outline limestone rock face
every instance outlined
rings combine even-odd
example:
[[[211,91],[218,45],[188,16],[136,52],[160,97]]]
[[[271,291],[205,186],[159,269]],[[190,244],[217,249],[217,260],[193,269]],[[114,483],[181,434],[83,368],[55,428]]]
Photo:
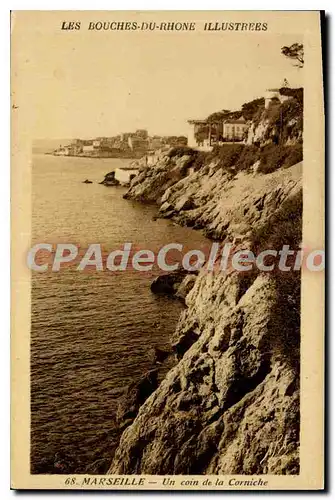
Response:
[[[210,238],[218,240],[223,240],[229,237],[232,241],[237,237],[247,237],[250,230],[263,225],[270,215],[274,213],[285,199],[292,196],[301,190],[301,165],[299,164],[285,170],[280,170],[268,175],[260,175],[241,173],[237,175],[232,179],[228,179],[226,173],[216,169],[215,164],[210,168],[207,176],[200,171],[192,175],[191,179],[183,179],[174,186],[173,191],[160,209],[163,216],[165,211],[164,205],[168,203],[168,211],[174,210],[173,219],[182,224],[204,230],[205,234]],[[192,199],[196,209],[181,210],[176,208],[186,195]]]
[[[151,292],[158,294],[163,294],[178,297],[176,298],[184,299],[194,285],[196,277],[197,272],[189,272],[185,270],[181,269],[176,271],[165,274],[155,278],[151,284]]]
[[[265,134],[269,126],[269,120],[267,119],[263,119],[265,120],[262,120],[258,123],[252,123],[248,130],[248,133],[246,143],[248,145],[250,145],[256,142],[263,142]]]
[[[299,474],[299,413],[300,273],[240,272],[230,270],[226,272],[209,271],[204,268],[195,276],[186,275],[178,286],[185,298],[186,309],[182,313],[171,343],[178,361],[158,387],[145,401],[133,422],[123,432],[109,469],[109,474]],[[140,198],[148,193],[160,204],[162,216],[167,212],[178,222],[204,229],[213,239],[233,241],[236,247],[254,247],[256,234],[260,240],[255,242],[262,248],[264,240],[271,245],[281,237],[299,236],[301,205],[292,212],[286,208],[301,195],[301,164],[266,175],[241,173],[232,178],[213,164],[182,178],[180,163],[174,167],[179,172],[171,183],[169,160],[160,161],[157,172],[136,182],[128,192],[130,197]]]
[[[157,390],[146,400],[133,423],[123,434],[109,471],[114,474],[199,474],[203,473],[220,474],[236,473],[253,474],[280,474],[299,473],[298,449],[299,429],[299,391],[297,361],[298,331],[283,331],[282,318],[283,308],[278,308],[278,292],[275,281],[271,277],[259,275],[239,300],[239,277],[233,275],[228,277],[201,274],[187,298],[188,308],[176,334],[180,343],[184,335],[186,324],[193,333],[193,341],[177,364],[168,374]],[[284,335],[292,335],[290,349]],[[198,300],[200,289],[202,301]]]
[[[125,198],[130,198],[145,202],[155,202],[160,203],[161,198],[167,189],[186,176],[186,165],[189,160],[189,156],[186,155],[181,157],[169,157],[167,153],[162,153],[161,155],[157,155],[156,163],[150,166],[142,167],[138,174],[133,180],[129,191],[126,193]]]
[[[176,166],[173,159],[164,160],[160,159],[156,167],[151,167],[149,173],[143,172],[136,177],[126,197],[160,204],[160,216],[173,219],[180,224],[199,229],[203,229],[205,235],[214,240],[223,240],[228,238],[232,241],[236,238],[248,238],[250,231],[263,226],[269,218],[285,201],[301,192],[302,162],[286,169],[282,169],[266,175],[241,172],[232,178],[224,171],[218,168],[214,161],[207,169],[201,169],[188,176],[182,177],[182,166],[188,161],[188,157],[183,157],[176,160]]]
[[[134,419],[140,407],[148,397],[158,386],[158,375],[157,370],[153,369],[142,377],[139,382],[131,384],[120,399],[116,416],[119,427],[122,429],[128,426]]]

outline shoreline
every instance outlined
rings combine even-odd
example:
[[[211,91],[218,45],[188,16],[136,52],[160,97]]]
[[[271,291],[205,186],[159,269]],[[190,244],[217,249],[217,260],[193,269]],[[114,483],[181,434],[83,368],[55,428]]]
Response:
[[[60,155],[49,152],[46,152],[45,155],[49,155],[57,157],[74,158],[80,158],[101,159],[122,159],[137,160],[143,157],[143,155],[139,156],[120,155],[112,156],[103,156],[83,155],[85,154],[77,155]]]
[[[299,323],[300,273],[291,274],[285,282],[272,275],[252,272],[243,276],[237,273],[209,275],[201,270],[196,276],[185,275],[177,289],[184,295],[186,307],[181,314],[169,344],[178,361],[150,396],[142,404],[113,451],[108,474],[247,474],[252,470],[256,474],[298,474],[300,465],[299,446],[300,407],[299,394],[300,327]],[[133,201],[158,204],[158,216],[195,230],[202,229],[204,237],[222,242],[229,236],[239,248],[244,244],[263,249],[269,240],[279,241],[277,223],[280,222],[280,236],[299,240],[301,229],[301,162],[265,174],[250,168],[233,174],[220,165],[220,158],[211,159],[195,171],[187,172],[189,155],[169,155],[159,157],[150,172],[143,172],[133,181],[124,198]],[[170,275],[159,279],[151,287],[162,292],[174,292],[177,287]],[[259,437],[259,429],[264,421],[269,423],[266,428],[268,444],[264,455],[264,440]],[[287,443],[270,455],[272,441],[280,440],[284,435]],[[174,443],[168,443],[164,437],[174,432]],[[292,212],[296,218],[293,232],[291,225]],[[259,453],[268,459],[259,462]],[[287,312],[283,329],[283,311]],[[150,446],[141,446],[146,441]]]

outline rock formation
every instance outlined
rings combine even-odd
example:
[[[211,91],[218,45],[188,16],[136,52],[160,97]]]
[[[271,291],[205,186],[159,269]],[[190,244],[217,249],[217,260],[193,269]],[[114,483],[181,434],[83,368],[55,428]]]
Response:
[[[249,272],[226,271],[208,271],[205,267],[196,275],[186,274],[178,284],[187,306],[181,315],[172,343],[178,362],[141,406],[135,419],[123,432],[108,472],[112,474],[299,474],[299,413],[300,307],[300,272],[262,272],[256,269]],[[190,174],[190,155],[175,156],[170,153],[158,158],[156,164],[141,171],[126,194],[128,198],[158,203],[161,216],[172,218],[178,222],[204,231],[207,236],[223,243],[229,241],[238,249],[251,249],[256,253],[266,248],[279,249],[285,243],[296,249],[301,240],[302,192],[301,163],[264,175],[250,168],[240,171],[222,168],[215,157],[198,163]],[[175,280],[164,277],[164,287],[175,292]],[[257,141],[261,134],[258,128]]]
[[[158,294],[164,294],[182,299],[184,299],[193,286],[196,278],[196,272],[189,272],[185,270],[181,269],[176,271],[166,274],[160,276],[154,279],[151,285],[151,292]]]
[[[116,186],[120,185],[119,181],[116,179],[115,178],[115,172],[113,171],[108,173],[107,173],[104,178],[104,179],[100,184],[107,186]]]

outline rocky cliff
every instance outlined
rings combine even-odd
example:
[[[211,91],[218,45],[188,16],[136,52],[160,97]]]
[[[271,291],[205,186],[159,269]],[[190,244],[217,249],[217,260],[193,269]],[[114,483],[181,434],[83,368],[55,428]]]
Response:
[[[261,272],[255,268],[249,272],[230,271],[225,272],[209,271],[204,268],[187,280],[186,308],[179,321],[172,343],[178,362],[140,408],[135,419],[124,431],[110,466],[109,474],[299,474],[299,414],[300,272]],[[245,248],[258,252],[266,248],[279,249],[284,244],[297,248],[301,240],[302,191],[300,163],[286,167],[284,159],[271,173],[265,174],[260,171],[262,156],[241,159],[245,149],[226,161],[218,156],[200,157],[190,151],[184,151],[179,155],[171,152],[159,155],[150,167],[143,164],[141,172],[132,182],[126,197],[159,203],[160,215],[203,231],[206,235],[221,242],[233,242],[236,249]]]

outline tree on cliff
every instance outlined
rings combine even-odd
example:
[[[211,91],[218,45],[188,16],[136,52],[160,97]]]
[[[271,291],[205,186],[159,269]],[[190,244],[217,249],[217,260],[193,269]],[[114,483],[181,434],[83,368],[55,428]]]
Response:
[[[282,54],[290,59],[298,62],[298,64],[294,64],[294,66],[296,66],[300,68],[302,68],[304,64],[304,49],[303,44],[295,43],[290,46],[284,46],[280,49]]]
[[[223,110],[210,114],[207,118],[207,122],[210,123],[218,121],[222,121],[222,120],[227,118],[231,112],[230,110],[224,109]]]
[[[260,108],[264,109],[264,105],[265,101],[263,97],[262,98],[258,98],[243,104],[242,105],[242,113],[243,117],[247,120],[252,120],[252,119],[259,109]]]
[[[232,111],[224,109],[224,110],[212,113],[212,114],[207,117],[207,122],[210,123],[214,123],[220,121],[222,121],[228,119],[238,119],[242,116],[242,112],[238,110],[239,111]]]

